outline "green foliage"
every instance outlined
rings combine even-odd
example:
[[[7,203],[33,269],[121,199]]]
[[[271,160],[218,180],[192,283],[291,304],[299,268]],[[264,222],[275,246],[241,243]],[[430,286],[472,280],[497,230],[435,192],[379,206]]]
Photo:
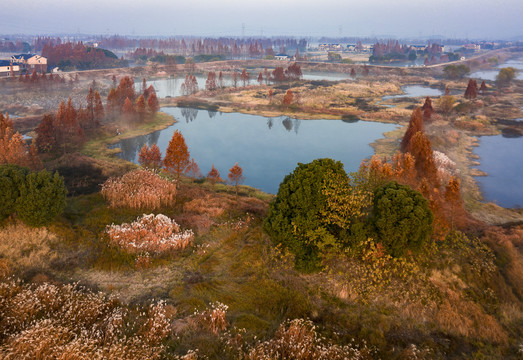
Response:
[[[470,73],[470,69],[467,65],[461,64],[459,65],[448,65],[444,67],[443,72],[445,77],[449,79],[457,79],[462,78],[469,73]]]
[[[16,201],[20,195],[20,187],[25,182],[25,178],[29,171],[28,169],[14,165],[0,165],[0,220],[2,220],[13,214],[15,210]]]
[[[378,236],[379,241],[383,244],[390,254],[397,257],[404,255],[407,250],[418,250],[430,236],[432,229],[433,216],[428,206],[427,200],[418,192],[405,185],[401,185],[393,181],[375,190],[372,216],[370,220]]]
[[[26,176],[25,182],[21,184],[20,189],[19,196],[16,202],[16,211],[19,217],[28,225],[37,227],[49,224],[57,215],[61,214],[65,207],[66,199],[66,190],[63,179],[56,173],[53,175],[45,170],[35,173],[31,173]]]
[[[323,185],[333,174],[340,178],[347,178],[342,163],[329,159],[317,159],[308,164],[299,164],[293,172],[285,177],[279,188],[277,196],[269,206],[268,216],[265,221],[264,228],[273,239],[274,243],[284,245],[295,255],[296,267],[301,270],[311,271],[318,268],[320,252],[331,248],[335,248],[339,246],[340,227],[335,224],[328,224],[324,222],[322,212],[326,211],[327,203],[327,198],[322,192]]]
[[[516,76],[518,70],[512,67],[501,68],[496,78],[496,82],[498,87],[505,87],[509,86]]]
[[[225,55],[215,54],[202,54],[194,56],[193,60],[197,63],[203,62],[222,61],[226,60],[226,59]]]
[[[328,52],[328,61],[335,62],[340,62],[342,60],[342,56],[338,53],[332,52]]]

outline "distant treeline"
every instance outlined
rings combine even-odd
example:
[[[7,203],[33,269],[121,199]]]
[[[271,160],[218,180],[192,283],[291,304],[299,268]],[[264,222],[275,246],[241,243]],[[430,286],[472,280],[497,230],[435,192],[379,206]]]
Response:
[[[62,70],[84,70],[106,68],[124,67],[128,65],[127,61],[123,60],[119,60],[115,54],[108,50],[92,47],[85,46],[82,42],[76,43],[67,42],[62,44],[52,45],[54,44],[45,44],[42,49],[42,56],[47,58],[48,67],[52,68],[57,66]]]

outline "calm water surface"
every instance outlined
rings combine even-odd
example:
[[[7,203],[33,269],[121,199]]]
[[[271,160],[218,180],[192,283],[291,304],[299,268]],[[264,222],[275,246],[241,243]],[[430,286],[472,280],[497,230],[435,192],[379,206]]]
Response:
[[[175,130],[180,130],[184,136],[190,152],[205,176],[210,170],[213,163],[218,170],[222,178],[226,178],[229,170],[237,161],[243,169],[246,184],[269,193],[276,193],[280,183],[287,174],[294,170],[298,162],[307,163],[315,159],[327,157],[343,162],[347,171],[356,171],[362,159],[370,157],[375,152],[369,144],[375,140],[383,137],[383,133],[395,129],[397,125],[381,123],[359,121],[350,123],[339,120],[299,120],[286,117],[268,118],[261,116],[232,113],[219,113],[187,108],[163,108],[164,111],[174,116],[179,122],[168,128],[148,135],[125,140],[114,146],[122,149],[120,157],[136,163],[139,149],[146,143],[150,145],[157,143],[163,155]]]
[[[182,95],[181,90],[181,86],[185,80],[185,77],[181,77],[177,78],[173,78],[161,79],[147,82],[147,86],[153,85],[157,92],[157,96],[163,98],[168,97],[177,97]],[[345,80],[349,78],[349,74],[335,73],[306,73],[301,77],[305,80],[323,80],[334,81]],[[204,90],[207,76],[199,75],[195,75],[200,90]],[[228,76],[224,76],[224,85],[228,87],[232,86],[232,81]],[[256,78],[251,78],[251,84],[257,84],[257,79],[257,74],[252,73],[251,76]],[[238,81],[239,87],[242,81]]]
[[[519,207],[523,207],[523,137],[515,138],[507,138],[500,135],[495,136],[486,136],[480,137],[479,147],[475,148],[474,152],[480,156],[480,165],[477,167],[488,174],[488,176],[482,177],[475,177],[483,193],[485,200],[494,202],[501,206],[510,208]]]
[[[383,101],[391,99],[410,97],[424,97],[429,96],[433,97],[437,96],[441,96],[443,93],[441,90],[432,88],[426,86],[418,85],[408,85],[406,86],[402,86],[401,89],[403,92],[403,94],[393,95],[389,95],[382,97]]]
[[[523,59],[516,59],[514,60],[510,60],[505,63],[499,65],[493,70],[487,70],[474,72],[469,75],[470,78],[478,78],[484,80],[496,81],[496,77],[499,73],[499,69],[506,67],[512,67],[518,69],[518,73],[516,75],[516,79],[523,80]]]

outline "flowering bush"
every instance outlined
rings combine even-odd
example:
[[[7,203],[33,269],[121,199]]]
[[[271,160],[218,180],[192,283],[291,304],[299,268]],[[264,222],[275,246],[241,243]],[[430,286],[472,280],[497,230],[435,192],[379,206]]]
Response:
[[[226,315],[227,309],[228,311],[228,306],[219,302],[211,304],[210,308],[209,308],[202,312],[198,312],[194,313],[199,317],[200,322],[212,332],[212,333],[217,334],[221,331],[225,330],[227,326]]]
[[[145,208],[153,209],[161,207],[163,205],[169,205],[174,202],[176,194],[176,185],[172,182],[161,178],[156,172],[150,170],[138,169],[130,172],[119,178],[109,178],[102,186],[101,192],[105,199],[109,201],[112,207],[118,207]]]
[[[180,233],[180,227],[175,221],[162,214],[155,215],[151,214],[147,215],[145,214],[130,224],[126,223],[119,225],[111,225],[107,227],[107,232],[110,238],[111,242],[131,253],[147,252],[154,253],[161,253],[173,250],[182,250],[191,244],[194,238],[194,234],[191,229]]]
[[[267,341],[259,344],[250,350],[246,358],[250,360],[279,359],[319,360],[352,359],[366,359],[371,358],[371,351],[366,345],[360,346],[351,344],[343,346],[336,345],[328,342],[317,333],[314,325],[310,320],[298,319],[294,319],[281,324],[273,339]]]

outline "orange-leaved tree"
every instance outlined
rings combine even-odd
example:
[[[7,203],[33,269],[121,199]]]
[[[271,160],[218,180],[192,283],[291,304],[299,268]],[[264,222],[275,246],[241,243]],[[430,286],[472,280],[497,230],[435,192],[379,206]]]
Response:
[[[176,174],[176,178],[179,183],[181,173],[185,172],[190,162],[190,154],[184,138],[180,131],[176,130],[173,134],[168,146],[165,157],[163,161],[164,166],[167,170]]]
[[[289,89],[284,96],[283,101],[283,105],[287,107],[291,105],[293,100],[293,92]]]
[[[420,108],[416,107],[413,112],[407,129],[405,134],[401,142],[400,147],[400,151],[404,152],[408,151],[409,144],[413,136],[419,131],[423,131],[423,116]]]
[[[229,170],[228,178],[230,183],[235,186],[235,190],[237,196],[238,193],[238,186],[244,181],[243,170],[238,164],[238,162],[236,162],[234,166]]]
[[[207,179],[213,186],[217,183],[219,182],[223,182],[223,179],[221,179],[219,171],[214,167],[214,164],[213,164],[211,169],[207,175]]]
[[[161,166],[162,161],[161,158],[161,153],[158,146],[154,144],[149,148],[145,143],[141,149],[140,149],[138,161],[142,166],[146,168],[159,169]]]

